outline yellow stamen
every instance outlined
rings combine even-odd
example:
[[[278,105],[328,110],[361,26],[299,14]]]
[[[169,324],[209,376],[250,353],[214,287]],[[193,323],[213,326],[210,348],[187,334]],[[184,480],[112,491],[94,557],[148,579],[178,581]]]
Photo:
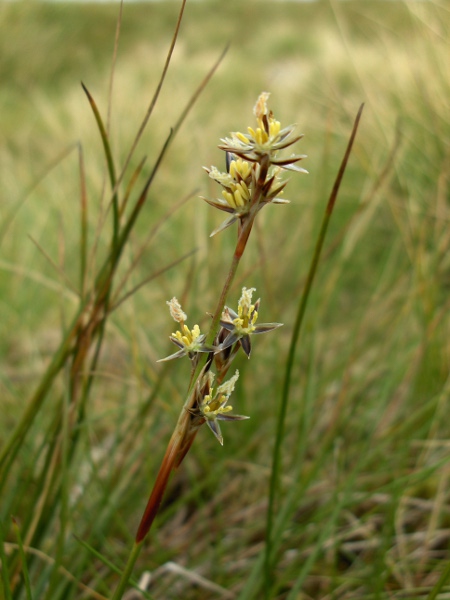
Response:
[[[249,138],[240,132],[236,132],[234,135],[242,142],[246,144],[250,143],[249,142]]]
[[[223,196],[232,209],[236,209],[237,207],[235,199],[233,194],[224,190],[223,189],[222,194]]]
[[[280,131],[281,127],[281,125],[279,121],[271,120],[269,126],[270,137],[274,137],[278,135]]]

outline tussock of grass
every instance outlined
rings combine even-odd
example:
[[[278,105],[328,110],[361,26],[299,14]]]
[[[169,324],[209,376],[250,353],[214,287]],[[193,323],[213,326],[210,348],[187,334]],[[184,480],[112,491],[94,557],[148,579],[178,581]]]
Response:
[[[158,465],[183,400],[189,366],[158,366],[155,361],[168,353],[166,300],[178,293],[190,313],[206,324],[222,282],[216,279],[235,242],[231,231],[208,240],[219,218],[196,198],[182,200],[198,187],[205,196],[216,194],[200,170],[223,159],[215,148],[218,138],[246,126],[255,98],[263,88],[271,92],[275,112],[287,123],[298,121],[310,176],[291,180],[286,192],[291,206],[263,210],[231,294],[237,300],[242,284],[255,286],[262,298],[261,319],[286,323],[276,335],[255,343],[255,361],[240,361],[242,387],[233,403],[252,418],[239,428],[227,427],[224,451],[202,430],[181,469],[171,483],[150,540],[138,562],[133,576],[154,572],[148,596],[160,599],[257,598],[263,595],[265,523],[276,416],[293,324],[324,207],[358,105],[365,100],[365,113],[327,239],[295,361],[283,444],[281,492],[276,514],[273,599],[445,598],[450,592],[446,578],[449,560],[448,427],[449,117],[448,45],[450,19],[445,6],[434,3],[372,2],[298,4],[265,2],[188,3],[173,61],[151,124],[141,140],[120,193],[145,154],[147,158],[134,189],[140,188],[188,97],[230,38],[230,52],[183,126],[162,164],[117,273],[119,283],[148,239],[124,293],[196,247],[198,252],[140,289],[110,315],[85,414],[72,434],[80,437],[74,457],[68,454],[70,419],[67,401],[69,374],[61,371],[8,472],[1,494],[4,577],[14,599],[28,598],[24,574],[29,574],[32,598],[87,598],[80,583],[109,598],[118,578],[101,557],[122,569]],[[0,439],[6,440],[26,409],[27,403],[75,314],[80,270],[80,182],[76,142],[82,142],[89,204],[87,234],[90,268],[99,267],[109,248],[111,215],[106,213],[109,191],[101,142],[78,81],[83,78],[104,116],[118,7],[14,4],[1,6],[0,179],[2,183],[0,276],[2,385]],[[122,164],[159,77],[179,6],[172,2],[125,6],[112,101],[111,147],[116,164]],[[58,468],[62,478],[55,497],[47,485]],[[53,464],[51,448],[60,443],[62,464]],[[64,277],[51,266],[38,247],[53,259]],[[100,554],[94,555],[77,540],[83,540]],[[20,536],[10,522],[14,515]]]

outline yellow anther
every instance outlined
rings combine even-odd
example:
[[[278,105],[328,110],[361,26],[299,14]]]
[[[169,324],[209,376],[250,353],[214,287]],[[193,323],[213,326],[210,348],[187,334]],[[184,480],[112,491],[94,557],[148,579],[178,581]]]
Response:
[[[224,190],[223,189],[222,194],[223,196],[231,208],[235,209],[236,208],[236,204],[235,200],[234,195]]]
[[[260,145],[264,145],[268,140],[269,139],[267,134],[262,128],[258,127],[256,131],[256,134],[255,139],[257,144]]]
[[[192,331],[187,327],[184,323],[182,327],[182,331],[177,331],[171,335],[175,338],[187,348],[192,347],[195,341],[200,335],[200,330],[198,325],[195,325]]]
[[[248,137],[244,135],[244,134],[240,132],[236,132],[234,135],[242,142],[246,144],[250,143],[249,142]]]
[[[230,165],[230,174],[236,181],[239,177],[245,180],[251,172],[251,168],[248,162],[243,160],[239,158],[239,159],[232,161]]]
[[[236,206],[237,207],[241,207],[245,205],[245,202],[239,189],[236,189],[234,192],[234,198]]]
[[[281,125],[279,121],[271,120],[269,126],[270,136],[273,137],[277,136],[279,134],[281,127]]]

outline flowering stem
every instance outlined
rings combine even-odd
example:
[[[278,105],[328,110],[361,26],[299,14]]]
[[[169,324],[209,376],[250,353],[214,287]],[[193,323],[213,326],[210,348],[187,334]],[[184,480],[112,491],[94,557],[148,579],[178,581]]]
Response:
[[[126,587],[137,559],[140,553],[142,547],[142,543],[135,542],[132,549],[128,559],[127,563],[123,572],[119,583],[111,599],[112,600],[121,600]]]
[[[185,432],[189,424],[189,413],[183,408],[178,421],[168,445],[167,449],[160,467],[155,483],[139,526],[136,536],[136,543],[141,543],[147,534],[157,513],[172,470],[178,464],[177,461],[185,436]]]
[[[207,359],[207,354],[204,359],[200,361],[191,380],[187,398],[183,406],[163,459],[145,510],[136,535],[136,543],[141,543],[149,531],[156,515],[173,469],[179,466],[187,453],[197,432],[190,431],[190,411],[195,398],[194,390],[196,382]],[[238,251],[242,236],[246,235],[247,240],[250,232],[251,226],[247,234],[246,228],[241,232],[232,261],[213,319],[207,339],[208,343],[212,343],[217,333],[221,317],[229,290],[232,284],[242,253]]]
[[[227,297],[233,281],[249,235],[251,226],[247,233],[244,229],[239,237],[233,257],[231,265],[226,279],[214,314],[213,319],[207,338],[207,343],[213,343],[215,337],[218,331],[222,313],[224,309]],[[246,232],[246,236],[244,247],[241,250],[241,241]]]
[[[228,204],[224,206],[224,201],[206,201],[210,204],[233,214],[216,232],[238,221],[238,238],[230,266],[207,335],[201,337],[197,324],[191,332],[184,323],[186,318],[175,297],[169,303],[174,320],[180,323],[182,331],[170,337],[181,350],[164,360],[188,354],[194,360],[186,398],[170,440],[136,534],[134,551],[128,563],[118,589],[123,590],[124,579],[130,575],[140,547],[149,531],[158,511],[172,471],[180,465],[190,448],[200,426],[206,422],[222,445],[223,440],[217,420],[240,420],[248,418],[240,415],[224,415],[232,407],[224,407],[238,376],[238,372],[227,384],[219,384],[218,393],[224,392],[219,400],[210,397],[211,381],[215,374],[209,371],[213,354],[231,348],[233,342],[229,341],[228,346],[220,346],[221,322],[227,299],[241,259],[244,253],[257,213],[268,203],[282,203],[277,195],[281,193],[285,184],[273,183],[278,179],[279,165],[290,165],[293,170],[303,171],[291,166],[303,157],[293,155],[288,159],[280,161],[275,158],[278,150],[286,148],[301,138],[291,139],[292,127],[280,130],[280,123],[274,119],[267,107],[268,93],[262,92],[254,109],[258,125],[257,129],[248,128],[249,134],[232,133],[233,139],[221,140],[226,144],[218,147],[227,152],[227,173],[220,174],[215,167],[205,170],[224,187],[223,195]],[[232,341],[243,340],[240,344],[249,357],[251,345],[247,334],[253,332],[261,333],[276,328],[280,324],[267,324],[258,331],[251,321],[249,326],[249,311],[257,316],[255,306],[250,306],[252,288],[247,293],[247,299],[243,298],[239,306],[239,312],[244,310],[243,305],[247,302],[245,321],[245,337],[239,330],[230,336]],[[218,375],[218,380],[222,381],[231,361],[229,355]],[[203,347],[192,346],[197,337]],[[276,166],[268,178],[270,165]],[[113,600],[119,597],[117,590]],[[236,157],[229,163],[229,157]]]
[[[167,486],[172,470],[178,467],[187,453],[196,435],[196,431],[191,431],[190,411],[193,407],[195,386],[207,359],[206,353],[204,359],[199,361],[191,380],[186,401],[183,406],[162,462],[136,535],[136,543],[141,543],[148,533],[160,506],[164,492]],[[206,340],[207,344],[212,344],[217,334],[225,304],[242,256],[247,244],[257,210],[255,206],[241,229],[231,263],[213,318]],[[262,183],[255,188],[256,201],[261,196]],[[267,172],[268,164],[260,178],[264,183]]]

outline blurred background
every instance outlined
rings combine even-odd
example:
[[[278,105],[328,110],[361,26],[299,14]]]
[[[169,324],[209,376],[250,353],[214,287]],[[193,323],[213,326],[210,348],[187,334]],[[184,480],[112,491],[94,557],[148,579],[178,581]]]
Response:
[[[223,217],[197,196],[215,197],[220,191],[201,166],[226,168],[219,138],[254,125],[252,109],[261,90],[271,92],[270,106],[284,127],[294,122],[304,136],[294,150],[309,155],[302,163],[309,175],[291,175],[285,193],[289,206],[269,206],[261,212],[228,303],[236,306],[242,286],[257,288],[261,322],[284,322],[284,328],[255,340],[252,360],[239,359],[240,379],[232,405],[251,420],[224,428],[224,449],[204,428],[173,481],[149,544],[135,569],[136,580],[146,570],[157,572],[147,598],[261,598],[263,593],[262,562],[271,458],[286,359],[297,308],[326,203],[360,103],[366,106],[332,221],[296,356],[283,452],[282,492],[279,503],[273,598],[448,598],[446,579],[450,535],[448,385],[450,256],[449,251],[450,83],[448,67],[450,23],[449,3],[369,0],[298,2],[237,0],[188,2],[169,70],[159,101],[124,178],[121,194],[141,159],[147,157],[133,197],[146,178],[170,130],[205,75],[229,43],[228,52],[183,124],[160,168],[121,265],[122,278],[139,257],[123,293],[155,273],[155,278],[120,305],[110,317],[78,447],[67,485],[67,535],[62,546],[55,547],[61,508],[39,514],[38,536],[29,544],[47,558],[27,550],[34,598],[44,598],[49,577],[56,577],[52,598],[92,597],[76,581],[107,598],[117,577],[79,538],[122,569],[160,461],[180,409],[189,378],[189,365],[177,360],[164,368],[155,361],[173,351],[167,339],[174,329],[165,302],[174,295],[181,299],[190,324],[207,325],[223,284],[236,239],[233,229],[208,238]],[[119,3],[7,2],[0,3],[0,354],[1,360],[0,439],[4,441],[21,416],[78,305],[80,222],[80,147],[84,156],[89,219],[88,236],[91,264],[99,264],[108,250],[110,189],[100,135],[80,82],[87,86],[105,120],[110,102],[110,136],[116,168],[120,171],[159,80],[179,12],[179,1],[124,4],[116,62],[112,69]],[[64,372],[50,392],[9,472],[2,515],[9,557],[14,552],[9,515],[27,524],[35,513],[43,484],[38,458],[47,441],[44,434],[66,385]],[[56,552],[59,566],[73,573],[51,575]],[[161,566],[172,561],[187,571],[173,572]],[[196,251],[175,267],[156,274],[191,251]],[[27,597],[19,584],[12,598]],[[193,572],[205,578],[200,582],[188,576]]]

